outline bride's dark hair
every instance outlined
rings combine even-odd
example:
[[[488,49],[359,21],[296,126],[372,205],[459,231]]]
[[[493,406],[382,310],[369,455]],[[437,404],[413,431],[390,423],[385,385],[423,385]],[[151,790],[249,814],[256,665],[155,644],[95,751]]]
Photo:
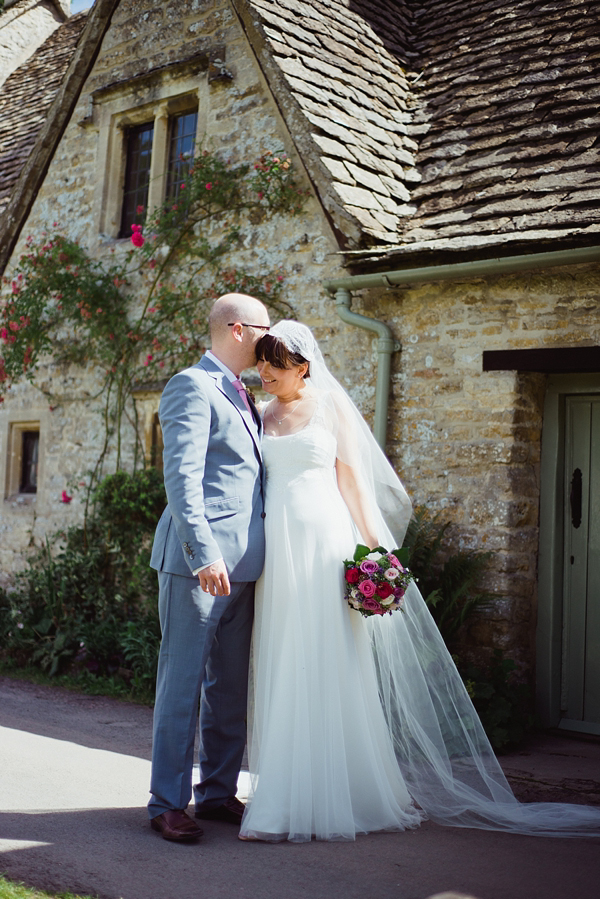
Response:
[[[277,337],[269,334],[265,334],[258,341],[255,348],[257,359],[259,361],[268,361],[274,368],[283,369],[287,369],[293,366],[308,365],[308,369],[303,377],[307,379],[310,375],[310,362],[299,353],[289,351],[284,342]]]

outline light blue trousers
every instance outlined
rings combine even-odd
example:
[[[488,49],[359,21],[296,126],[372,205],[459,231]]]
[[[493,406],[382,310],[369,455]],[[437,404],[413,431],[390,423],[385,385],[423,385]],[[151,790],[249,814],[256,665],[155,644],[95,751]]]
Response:
[[[235,794],[246,738],[246,713],[249,657],[254,605],[254,583],[233,583],[230,596],[214,597],[202,591],[198,579],[159,571],[159,609],[162,637],[158,668],[153,734],[151,797],[148,807],[150,819],[170,809],[186,809],[191,798],[194,744],[200,699],[200,783],[194,786],[196,808],[216,807]]]

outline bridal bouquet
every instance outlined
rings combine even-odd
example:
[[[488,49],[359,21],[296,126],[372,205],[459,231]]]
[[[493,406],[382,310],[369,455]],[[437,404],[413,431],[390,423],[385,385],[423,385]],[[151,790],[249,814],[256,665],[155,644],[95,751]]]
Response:
[[[371,550],[366,546],[358,543],[352,560],[345,560],[345,595],[350,606],[360,612],[363,616],[380,615],[403,608],[405,589],[414,577],[401,563],[400,558],[406,559],[408,551],[395,549],[391,553],[382,547]]]

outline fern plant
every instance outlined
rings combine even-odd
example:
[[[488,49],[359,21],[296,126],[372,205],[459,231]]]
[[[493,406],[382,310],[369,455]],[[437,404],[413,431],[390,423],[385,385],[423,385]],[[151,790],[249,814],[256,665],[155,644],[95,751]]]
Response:
[[[409,567],[418,580],[420,589],[447,645],[452,644],[460,629],[477,609],[486,605],[495,595],[478,587],[492,552],[457,551],[448,555],[444,550],[446,534],[451,522],[443,520],[442,513],[431,514],[425,506],[417,506],[408,528],[404,543],[409,552]]]
[[[446,644],[453,654],[457,667],[492,745],[496,751],[515,745],[521,740],[533,722],[530,713],[530,692],[528,686],[515,681],[513,674],[517,666],[499,650],[495,650],[490,665],[484,669],[465,662],[456,646],[460,629],[470,621],[478,609],[483,609],[496,596],[479,586],[492,553],[473,551],[452,551],[446,535],[451,522],[443,520],[442,512],[432,515],[425,506],[417,506],[403,542],[409,553],[408,565],[417,578],[421,591]]]

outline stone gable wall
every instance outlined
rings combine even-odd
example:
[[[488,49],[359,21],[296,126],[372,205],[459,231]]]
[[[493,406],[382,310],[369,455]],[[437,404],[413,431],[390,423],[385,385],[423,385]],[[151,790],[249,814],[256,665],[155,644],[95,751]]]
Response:
[[[10,273],[24,249],[27,235],[39,236],[56,221],[63,232],[89,247],[96,256],[107,258],[113,249],[117,254],[128,250],[131,243],[98,234],[105,173],[99,155],[102,117],[92,103],[92,92],[149,73],[133,91],[126,83],[111,90],[131,93],[132,103],[146,101],[154,79],[190,81],[189,71],[178,73],[177,64],[211,53],[214,47],[225,47],[226,65],[233,79],[207,85],[207,66],[200,66],[195,77],[204,85],[201,95],[206,102],[199,114],[204,118],[207,145],[234,161],[253,161],[266,150],[294,155],[294,147],[264,81],[235,14],[228,3],[209,0],[165,4],[127,0],[120,5],[70,123],[60,143],[6,274]],[[99,411],[102,397],[94,397],[100,387],[92,373],[78,370],[60,371],[50,366],[42,375],[42,382],[74,398],[50,410],[42,393],[25,382],[14,387],[0,411],[0,478],[5,477],[9,422],[28,419],[41,421],[40,489],[35,499],[20,497],[2,503],[0,519],[0,574],[5,581],[22,566],[26,547],[34,540],[39,546],[45,533],[81,520],[84,494],[73,489],[97,457],[104,433]],[[318,337],[335,342],[340,360],[349,355],[340,348],[352,341],[334,314],[333,303],[322,290],[322,281],[341,274],[336,242],[319,203],[311,197],[302,217],[279,216],[245,229],[242,246],[231,263],[256,274],[280,268],[286,273],[286,298],[294,306],[297,316],[315,326]],[[60,502],[63,489],[75,497],[69,505]],[[303,168],[297,156],[293,160],[302,177]]]

